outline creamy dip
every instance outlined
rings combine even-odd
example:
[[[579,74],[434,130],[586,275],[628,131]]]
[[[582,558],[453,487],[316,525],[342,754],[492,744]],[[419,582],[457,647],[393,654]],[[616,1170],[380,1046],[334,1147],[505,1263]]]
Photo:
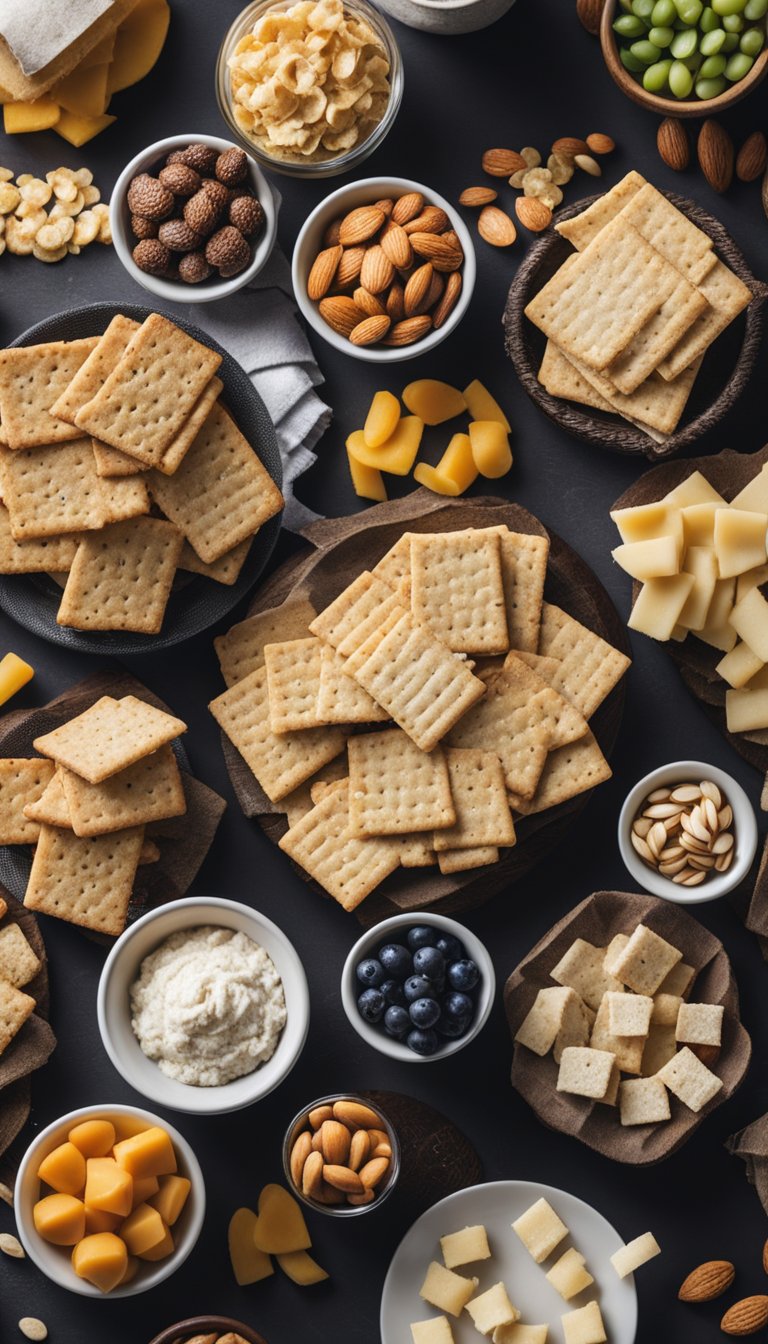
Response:
[[[202,926],[172,934],[141,962],[139,975],[130,988],[132,1026],[142,1051],[168,1076],[188,1085],[206,1087],[220,1086],[254,1071],[272,1057],[287,1018],[282,981],[267,951],[243,933],[220,927]]]

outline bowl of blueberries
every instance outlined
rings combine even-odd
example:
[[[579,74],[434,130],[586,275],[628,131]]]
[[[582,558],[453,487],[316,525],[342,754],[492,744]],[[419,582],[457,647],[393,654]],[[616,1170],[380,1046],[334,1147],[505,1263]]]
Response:
[[[362,1038],[382,1053],[404,1062],[426,1062],[456,1053],[477,1036],[489,1016],[495,994],[495,974],[490,955],[480,940],[468,928],[445,916],[423,913],[417,917],[402,914],[386,920],[364,934],[351,949],[342,972],[341,990],[343,1006],[350,1023]]]

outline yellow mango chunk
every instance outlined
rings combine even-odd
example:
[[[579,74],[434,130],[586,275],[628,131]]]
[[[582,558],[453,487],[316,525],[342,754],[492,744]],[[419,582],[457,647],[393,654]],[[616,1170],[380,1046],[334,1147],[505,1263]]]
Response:
[[[122,1224],[120,1234],[131,1254],[139,1256],[152,1249],[164,1240],[167,1228],[160,1214],[156,1209],[145,1203],[137,1206]]]
[[[166,1131],[158,1126],[154,1126],[130,1138],[119,1142],[114,1147],[114,1157],[117,1163],[133,1177],[157,1176],[175,1173],[177,1168],[176,1159],[172,1143]]]
[[[495,479],[502,477],[510,470],[513,460],[507,432],[499,421],[489,420],[471,421],[469,428],[469,434],[473,458],[479,473],[486,478]]]
[[[255,1229],[258,1221],[255,1213],[247,1208],[239,1208],[231,1217],[228,1230],[228,1248],[234,1276],[238,1285],[243,1286],[260,1281],[275,1273],[270,1255],[258,1249],[254,1240]]]
[[[478,472],[472,452],[471,442],[468,434],[462,433],[456,433],[452,437],[436,469],[440,475],[454,481],[459,489],[459,493],[463,493],[477,478]]]
[[[174,1252],[174,1242],[171,1232],[166,1228],[162,1240],[152,1247],[142,1252],[139,1258],[146,1261],[154,1262],[165,1258]]]
[[[54,1149],[47,1155],[39,1166],[37,1174],[40,1180],[57,1192],[72,1195],[81,1195],[86,1182],[86,1161],[82,1153],[68,1140]]]
[[[85,1202],[89,1207],[125,1217],[130,1213],[133,1205],[133,1178],[111,1157],[86,1159]]]
[[[69,1132],[68,1139],[86,1158],[107,1156],[111,1151],[116,1139],[115,1127],[110,1121],[99,1119],[91,1119],[83,1122],[75,1127]]]
[[[125,1286],[131,1282],[135,1278],[141,1262],[135,1257],[129,1255],[127,1258],[126,1268],[124,1273],[117,1286]]]
[[[55,126],[56,132],[70,144],[79,148],[100,133],[117,119],[113,116],[105,113],[99,116],[91,117],[82,116],[66,111],[62,111]]]
[[[72,1266],[77,1275],[91,1283],[106,1294],[122,1282],[126,1272],[128,1257],[126,1245],[116,1234],[107,1232],[84,1237],[75,1247],[72,1254]]]
[[[60,118],[61,108],[52,99],[41,98],[31,102],[12,102],[4,104],[3,113],[5,133],[11,135],[46,130],[56,125]]]
[[[166,0],[141,0],[136,7],[118,27],[108,86],[110,94],[131,86],[146,76],[157,61],[164,45],[170,20],[170,10]]]
[[[346,444],[349,454],[361,465],[371,467],[390,474],[404,476],[409,473],[417,456],[423,433],[424,423],[419,416],[407,416],[400,419],[395,430],[388,440],[378,448],[372,449],[366,444],[363,431],[358,430],[349,435]]]
[[[113,1120],[117,1140],[121,1141],[147,1131],[152,1126],[145,1120],[131,1114],[116,1114]]]
[[[85,70],[75,69],[56,84],[51,91],[51,96],[65,110],[78,116],[89,117],[97,117],[105,112],[108,100],[107,85],[108,63],[96,64]]]
[[[357,496],[361,498],[373,500],[377,502],[385,502],[388,498],[385,484],[380,471],[357,462],[347,448],[348,461],[353,487]]]
[[[329,1279],[328,1275],[307,1252],[302,1250],[278,1255],[277,1260],[281,1268],[294,1283],[301,1286],[307,1286]]]
[[[418,416],[428,425],[434,426],[460,415],[466,408],[466,402],[463,393],[447,383],[433,379],[420,379],[408,384],[402,395],[403,402],[411,413]]]
[[[120,1215],[90,1207],[85,1204],[85,1234],[89,1235],[104,1232],[116,1232],[120,1226],[122,1219]]]
[[[479,380],[473,380],[464,390],[463,394],[465,399],[467,408],[473,420],[493,420],[503,425],[507,433],[511,433],[511,426],[505,414],[495,399]]]
[[[79,1242],[85,1233],[86,1211],[82,1201],[71,1195],[61,1194],[52,1194],[36,1202],[33,1209],[33,1221],[38,1234],[46,1241],[55,1245],[72,1246]]]
[[[462,493],[455,480],[441,474],[433,467],[426,463],[418,463],[414,469],[414,479],[420,484],[437,494],[452,497],[457,497]]]
[[[34,677],[34,669],[15,654],[11,652],[5,655],[0,662],[0,705],[5,703]]]
[[[388,391],[379,391],[374,396],[368,412],[363,430],[364,443],[370,448],[377,448],[382,446],[394,432],[400,419],[400,405],[397,398]]]
[[[170,1175],[162,1178],[159,1184],[159,1191],[148,1202],[161,1216],[167,1226],[173,1226],[182,1212],[191,1188],[191,1182],[186,1178],[176,1175]]]
[[[157,1194],[160,1188],[160,1183],[157,1177],[152,1176],[133,1180],[133,1206],[148,1201]]]
[[[258,1205],[258,1218],[254,1230],[254,1241],[257,1248],[269,1254],[283,1254],[288,1252],[309,1249],[311,1242],[302,1211],[297,1201],[281,1185],[267,1184],[261,1192]]]

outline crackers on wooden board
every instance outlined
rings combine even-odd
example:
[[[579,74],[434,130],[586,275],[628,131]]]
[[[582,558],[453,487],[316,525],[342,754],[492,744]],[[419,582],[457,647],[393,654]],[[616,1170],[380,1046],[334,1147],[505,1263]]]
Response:
[[[283,496],[219,399],[224,386],[217,374],[222,357],[157,313],[140,323],[117,313],[101,337],[0,350],[0,417],[4,431],[0,448],[0,573],[52,573],[63,576],[63,594],[57,617],[58,624],[87,631],[130,631],[149,635],[159,633],[178,569],[200,574],[227,586],[236,582],[258,529],[282,509]]]
[[[589,719],[628,668],[629,659],[566,612],[544,601],[549,539],[493,527],[432,534],[403,532],[373,569],[363,571],[321,611],[300,590],[280,605],[248,617],[214,642],[227,689],[210,704],[211,712],[289,828],[279,846],[348,911],[355,908],[396,868],[438,867],[443,874],[471,871],[498,862],[504,851],[518,843],[514,816],[538,812],[589,790],[612,773],[589,726]]]

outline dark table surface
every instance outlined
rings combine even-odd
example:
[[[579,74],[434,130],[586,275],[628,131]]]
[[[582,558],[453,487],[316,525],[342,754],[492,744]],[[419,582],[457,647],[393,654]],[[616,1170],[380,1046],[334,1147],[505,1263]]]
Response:
[[[426,1066],[400,1066],[365,1047],[342,1015],[338,985],[343,959],[359,931],[354,919],[307,888],[235,804],[207,703],[222,687],[209,633],[182,649],[130,661],[130,668],[188,721],[186,745],[195,771],[231,804],[192,892],[225,895],[257,906],[283,926],[304,959],[312,994],[312,1027],[301,1061],[284,1085],[253,1110],[207,1120],[169,1114],[195,1147],[205,1173],[208,1203],[204,1230],[194,1254],[174,1277],[148,1295],[113,1303],[88,1301],[55,1288],[28,1262],[0,1266],[0,1340],[16,1339],[18,1318],[34,1313],[47,1321],[52,1344],[144,1344],[173,1320],[210,1310],[250,1321],[271,1344],[316,1340],[375,1344],[382,1278],[409,1219],[393,1198],[379,1213],[345,1226],[316,1214],[309,1219],[318,1259],[332,1274],[329,1285],[301,1291],[281,1275],[247,1289],[236,1288],[227,1257],[226,1223],[237,1204],[253,1204],[263,1182],[280,1178],[280,1145],[285,1124],[302,1103],[331,1090],[390,1087],[431,1102],[463,1129],[481,1153],[487,1179],[536,1179],[569,1190],[598,1208],[627,1240],[651,1227],[664,1253],[638,1274],[641,1344],[704,1344],[719,1338],[720,1303],[694,1310],[675,1300],[681,1277],[704,1258],[733,1259],[740,1295],[767,1290],[761,1264],[766,1218],[739,1162],[723,1149],[725,1138],[767,1110],[765,969],[757,944],[728,901],[699,907],[697,916],[722,939],[735,966],[745,1023],[755,1041],[752,1068],[738,1095],[713,1113],[678,1154],[651,1170],[618,1166],[540,1125],[508,1083],[512,1048],[499,997],[481,1037],[456,1057]],[[765,222],[758,185],[736,184],[724,199],[711,192],[695,167],[677,176],[661,165],[655,146],[656,120],[620,95],[603,68],[597,43],[580,28],[572,0],[522,0],[494,28],[469,36],[446,40],[394,25],[405,63],[405,98],[393,132],[359,175],[396,173],[424,181],[454,200],[462,188],[483,181],[479,157],[491,145],[547,147],[558,136],[608,131],[620,148],[605,164],[607,185],[635,166],[660,186],[689,194],[728,226],[757,274],[767,279]],[[528,401],[504,356],[500,319],[506,291],[525,244],[497,252],[478,240],[479,284],[461,329],[434,353],[382,374],[313,341],[335,420],[320,446],[318,464],[299,482],[298,495],[324,514],[344,514],[361,507],[349,484],[342,441],[360,423],[373,391],[384,384],[397,393],[412,376],[433,375],[462,385],[479,375],[501,400],[513,425],[514,468],[497,490],[530,508],[576,547],[600,576],[623,614],[628,610],[628,581],[611,563],[610,505],[644,468],[643,461],[606,454],[565,436]],[[694,757],[731,769],[758,807],[761,780],[729,748],[685,690],[663,650],[637,637],[624,723],[614,760],[614,779],[598,790],[567,840],[528,879],[498,896],[466,921],[492,948],[499,984],[552,923],[593,889],[632,887],[619,857],[614,834],[621,801],[634,779],[665,760]],[[51,134],[0,139],[0,162],[19,172],[88,164],[106,197],[121,167],[144,145],[166,134],[203,132],[226,134],[214,101],[214,57],[239,0],[175,0],[168,45],[150,78],[115,99],[116,125],[79,151]],[[117,1075],[100,1044],[94,1001],[104,951],[72,927],[44,918],[58,1049],[35,1081],[30,1134],[70,1108],[109,1101],[144,1103]],[[51,313],[95,300],[146,301],[146,294],[127,278],[112,250],[95,247],[52,268],[5,254],[0,262],[0,343]],[[0,650],[13,649],[35,666],[36,676],[14,705],[42,703],[100,664],[41,642],[0,616]],[[758,373],[740,404],[700,448],[757,450],[765,434],[765,383]],[[308,211],[339,181],[302,183],[281,177],[280,243],[287,254]],[[725,121],[737,141],[766,121],[766,84]],[[592,192],[593,182],[582,177],[565,189],[568,202]],[[0,1204],[0,1231],[13,1228],[12,1212]],[[276,558],[287,555],[295,543],[284,536]]]

